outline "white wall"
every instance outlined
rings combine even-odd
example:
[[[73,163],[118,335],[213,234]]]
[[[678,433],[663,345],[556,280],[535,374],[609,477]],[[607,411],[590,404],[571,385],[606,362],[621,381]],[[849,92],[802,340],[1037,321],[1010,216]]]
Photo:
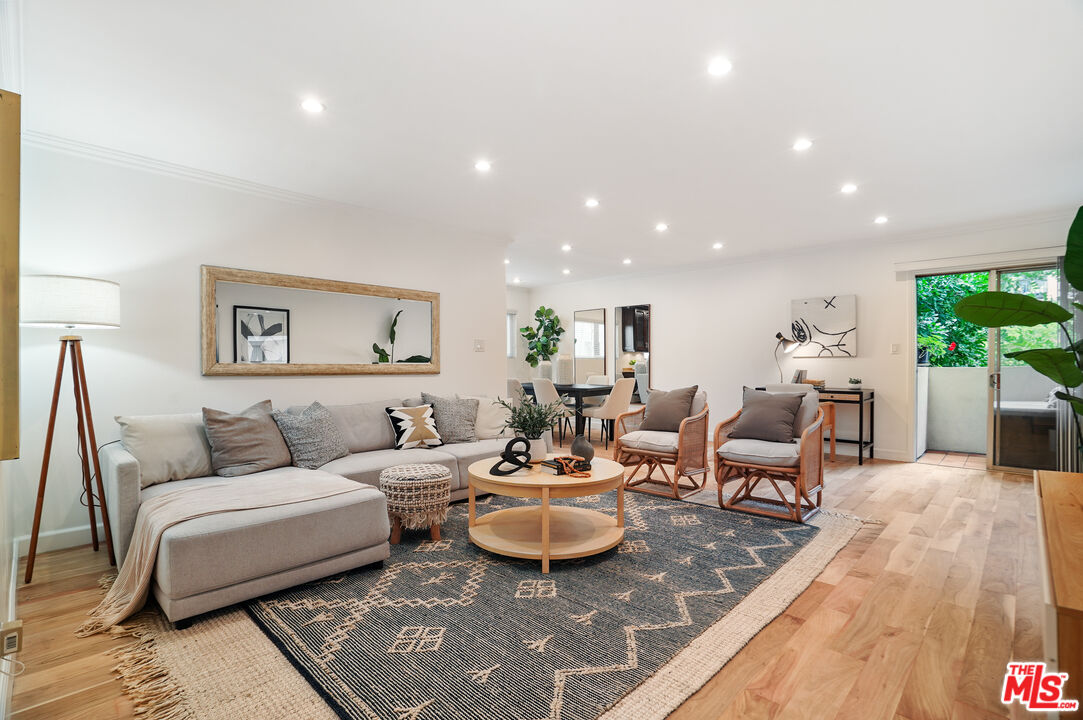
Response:
[[[534,313],[537,307],[531,304],[530,291],[525,288],[506,286],[506,312],[513,312],[517,314],[516,323],[517,327],[524,327],[533,324]],[[507,359],[506,371],[507,377],[522,380],[527,380],[533,376],[533,370],[524,359],[528,351],[525,341],[521,335],[517,335],[516,346],[516,357]]]
[[[300,203],[28,146],[23,155],[22,272],[88,275],[120,282],[123,328],[113,331],[85,331],[84,356],[99,445],[118,437],[113,415],[194,411],[204,405],[236,410],[268,397],[278,406],[319,401],[337,403],[417,395],[421,391],[492,395],[504,390],[504,241],[340,205]],[[204,377],[200,375],[199,265],[208,264],[434,291],[441,293],[441,374],[432,376],[254,377]],[[7,479],[13,484],[17,535],[29,534],[58,346],[59,331],[25,328],[22,332],[22,459],[11,466]],[[80,479],[75,443],[72,391],[67,381],[63,390],[42,526],[41,549],[89,542],[86,509],[79,505]],[[486,353],[473,352],[473,339],[485,340]]]
[[[651,386],[665,389],[697,384],[707,389],[713,423],[726,418],[740,406],[741,386],[778,381],[773,355],[775,332],[789,333],[791,299],[820,295],[857,294],[860,354],[857,358],[783,359],[783,376],[787,381],[797,367],[807,369],[809,378],[825,378],[829,385],[844,385],[850,376],[857,376],[876,391],[876,453],[879,458],[913,460],[914,380],[914,278],[897,272],[894,263],[1063,245],[1070,220],[1008,225],[976,231],[960,231],[892,242],[882,240],[832,246],[679,272],[634,275],[532,288],[530,304],[552,306],[567,321],[575,309],[651,303]],[[839,407],[840,436],[853,437],[856,433],[854,408]],[[900,354],[891,354],[890,345],[898,344]],[[854,452],[850,446],[840,446],[840,452]]]
[[[985,367],[929,367],[927,445],[929,450],[984,454],[987,450],[988,372]]]

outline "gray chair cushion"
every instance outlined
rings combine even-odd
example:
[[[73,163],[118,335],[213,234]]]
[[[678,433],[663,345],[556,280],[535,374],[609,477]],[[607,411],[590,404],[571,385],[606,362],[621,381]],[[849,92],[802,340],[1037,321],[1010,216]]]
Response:
[[[670,391],[653,390],[649,396],[641,429],[668,432],[678,432],[682,421],[690,416],[693,399],[697,393],[698,385]]]
[[[773,394],[794,394],[803,396],[802,401],[795,418],[794,429],[794,437],[799,438],[810,425],[815,421],[819,407],[819,393],[813,386],[802,383],[784,383],[780,384],[769,384],[764,387],[766,391]]]
[[[377,489],[359,486],[350,480],[340,480],[361,491],[286,505],[214,514],[189,520],[170,527],[163,533],[155,566],[156,583],[170,598],[181,598],[262,577],[386,542],[389,532],[385,498]],[[322,472],[289,467],[233,479],[227,482],[251,484],[253,493],[258,495],[260,483],[270,474],[295,473],[301,483],[306,475]],[[178,489],[211,482],[223,482],[222,478],[200,478],[155,485],[143,491],[142,500]]]
[[[392,449],[395,445],[395,435],[385,409],[402,403],[401,397],[387,400],[344,405],[329,405],[325,406],[334,419],[344,438],[349,452],[357,453],[375,450]],[[308,406],[291,406],[287,412],[301,414]]]
[[[230,413],[204,407],[202,411],[206,435],[211,448],[212,466],[216,474],[225,477],[240,476],[289,465],[291,461],[289,449],[271,415],[272,405],[270,399],[251,406],[240,413]]]
[[[438,450],[424,448],[380,450],[350,455],[333,461],[321,467],[321,470],[343,476],[353,481],[378,487],[380,471],[391,466],[402,464],[410,464],[433,463],[443,465],[452,471],[452,490],[460,488],[457,460],[442,447]],[[464,479],[462,486],[467,485]]]
[[[717,451],[718,457],[737,463],[779,467],[796,467],[799,463],[800,442],[773,442],[751,439],[734,439],[726,442]]]
[[[678,453],[679,433],[647,430],[637,430],[622,435],[620,439],[622,447],[627,448],[666,453]]]
[[[772,442],[788,442],[793,438],[796,414],[804,396],[793,394],[774,394],[745,387],[744,392],[744,399],[742,411],[734,428],[729,433],[729,437],[760,440]]]
[[[349,450],[330,412],[318,402],[314,402],[301,413],[297,414],[275,410],[272,415],[291,453],[293,465],[300,468],[316,469],[330,461],[347,455]]]

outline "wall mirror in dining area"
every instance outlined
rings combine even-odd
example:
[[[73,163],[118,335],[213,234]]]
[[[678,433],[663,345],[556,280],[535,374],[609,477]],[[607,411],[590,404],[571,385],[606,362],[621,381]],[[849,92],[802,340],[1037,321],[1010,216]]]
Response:
[[[614,370],[615,378],[630,377],[637,379],[633,402],[646,402],[645,391],[650,388],[650,372],[651,307],[648,303],[639,305],[619,306],[614,309]]]
[[[335,375],[358,374],[436,374],[440,372],[439,313],[439,293],[349,282],[209,266],[201,266],[202,366],[203,375]]]
[[[591,377],[606,376],[606,312],[604,308],[578,310],[573,313],[573,336],[574,340],[573,371],[575,383],[588,383]]]

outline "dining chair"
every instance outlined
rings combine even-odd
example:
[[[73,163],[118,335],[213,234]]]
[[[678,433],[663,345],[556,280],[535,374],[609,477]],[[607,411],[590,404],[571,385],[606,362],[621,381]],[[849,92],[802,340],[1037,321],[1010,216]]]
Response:
[[[523,385],[520,380],[513,378],[509,378],[507,381],[507,392],[509,397],[509,401],[512,406],[517,406],[524,391]]]
[[[635,378],[621,378],[614,384],[613,388],[601,406],[594,408],[587,408],[582,411],[588,423],[587,433],[588,439],[590,434],[590,423],[593,418],[601,419],[606,450],[613,434],[614,422],[618,416],[628,411],[636,381]]]
[[[557,391],[552,380],[547,378],[534,378],[532,381],[534,390],[535,400],[540,405],[548,405],[554,403],[560,403],[564,409],[562,415],[558,420],[559,428],[559,445],[563,445],[565,426],[569,426],[574,413],[565,405],[563,400]]]
[[[586,377],[586,384],[595,385],[609,385],[611,384],[607,375],[591,375]],[[604,397],[585,397],[583,400],[583,407],[600,407],[604,401]]]

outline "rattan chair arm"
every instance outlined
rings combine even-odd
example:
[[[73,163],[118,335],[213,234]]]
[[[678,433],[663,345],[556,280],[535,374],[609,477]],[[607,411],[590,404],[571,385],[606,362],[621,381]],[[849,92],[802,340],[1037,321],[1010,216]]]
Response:
[[[621,436],[629,432],[626,425],[626,419],[630,421],[636,416],[638,415],[642,416],[645,411],[645,406],[632,410],[628,411],[619,415],[616,420],[617,436]],[[642,422],[642,418],[640,418],[638,422]]]
[[[716,427],[714,435],[714,449],[716,453],[718,449],[728,438],[728,433],[736,423],[743,411],[739,409],[736,413],[726,420],[719,423]]]
[[[817,462],[822,463],[823,453],[823,439],[822,424],[825,416],[822,408],[818,408],[818,412],[814,421],[806,428],[801,437],[800,456],[800,464],[803,472]]]

